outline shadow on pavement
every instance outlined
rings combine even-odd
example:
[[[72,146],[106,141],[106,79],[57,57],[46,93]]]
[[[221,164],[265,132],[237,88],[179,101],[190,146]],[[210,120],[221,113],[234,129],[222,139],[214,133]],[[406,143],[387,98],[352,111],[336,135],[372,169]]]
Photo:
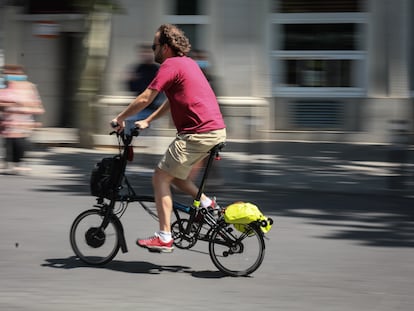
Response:
[[[273,197],[272,203],[262,199],[259,205],[264,207],[264,212],[270,214],[275,213],[279,216],[300,218],[303,223],[325,227],[326,234],[318,237],[328,239],[349,240],[365,246],[393,247],[414,247],[414,199],[400,197],[347,195],[309,192],[292,193],[285,196],[281,194]],[[275,217],[276,223],[274,227],[277,231],[278,217]]]
[[[47,267],[61,269],[91,268],[94,269],[106,269],[120,272],[140,274],[160,274],[164,272],[179,273],[186,273],[197,278],[220,278],[227,276],[218,271],[193,271],[190,267],[173,265],[162,266],[147,262],[139,261],[129,261],[131,262],[114,260],[107,264],[102,266],[92,266],[84,263],[74,256],[66,258],[45,259],[45,263],[41,264],[42,267]]]
[[[401,192],[414,195],[414,153],[412,149],[408,151],[405,163],[395,163],[389,159],[389,147],[382,145],[364,145],[328,143],[268,142],[263,141],[247,143],[229,142],[222,152],[222,160],[214,163],[210,181],[217,185],[232,185],[236,187],[248,187],[252,184],[258,186],[272,186],[279,189],[283,188],[347,193],[390,194]],[[49,191],[63,191],[84,194],[89,194],[89,174],[96,163],[102,158],[116,154],[116,149],[112,149],[110,153],[72,148],[49,148],[46,153],[41,155],[41,159],[46,165],[43,169],[59,168],[59,178],[70,181],[68,184],[50,187]],[[135,150],[135,159],[128,168],[134,185],[147,185],[153,170],[161,156],[144,153],[139,148]],[[58,150],[67,150],[62,152]]]
[[[226,147],[228,160],[219,162],[218,167],[226,182],[207,184],[206,193],[216,195],[220,205],[225,206],[236,201],[248,201],[258,205],[263,212],[275,220],[274,231],[278,228],[278,216],[299,218],[308,224],[323,226],[329,229],[321,238],[351,240],[362,245],[392,247],[414,247],[414,198],[389,195],[380,190],[375,194],[337,193],[323,187],[317,191],[281,187],[271,184],[253,183],[255,174],[261,174],[263,166],[273,174],[273,178],[282,182],[296,174],[306,173],[306,168],[313,167],[313,175],[307,178],[322,178],[324,172],[332,172],[332,182],[341,177],[346,170],[338,171],[341,163],[356,161],[363,163],[381,163],[386,155],[386,146],[345,146],[338,144],[319,144],[318,148],[310,144],[280,143],[276,144],[266,143],[248,145],[233,143]],[[48,152],[41,158],[52,167],[59,167],[62,171],[59,178],[61,182],[57,183],[51,178],[50,186],[34,190],[46,192],[66,192],[89,196],[89,174],[94,164],[102,158],[117,153],[78,151],[74,150],[70,152]],[[135,160],[131,166],[130,181],[137,191],[146,194],[151,194],[151,171],[160,156],[136,153]],[[256,160],[234,157],[238,153],[253,153],[257,155]],[[349,172],[345,178],[355,178],[362,183],[370,181]],[[239,174],[249,173],[245,168],[250,168],[252,173],[243,177]],[[378,176],[373,175],[367,175],[378,180]],[[247,179],[253,182],[239,182]],[[281,166],[285,171],[279,172]]]

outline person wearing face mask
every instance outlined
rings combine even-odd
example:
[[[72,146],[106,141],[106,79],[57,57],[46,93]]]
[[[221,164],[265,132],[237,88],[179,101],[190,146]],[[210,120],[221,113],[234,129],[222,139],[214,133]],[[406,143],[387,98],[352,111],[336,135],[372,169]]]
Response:
[[[10,173],[17,173],[30,170],[30,168],[22,165],[28,146],[28,138],[31,134],[34,128],[38,127],[42,124],[35,121],[35,115],[43,114],[44,110],[36,87],[33,83],[29,82],[22,66],[8,64],[4,66],[3,73],[6,82],[5,87],[0,89],[0,133],[4,140],[5,152],[5,169]]]
[[[213,65],[211,62],[209,54],[207,51],[200,49],[196,49],[192,51],[191,52],[191,56],[196,62],[199,66],[213,90],[217,96],[221,94],[220,93],[217,81],[218,80],[216,76],[214,75],[213,70]]]
[[[159,65],[154,62],[151,47],[151,45],[145,43],[137,46],[138,55],[139,63],[133,66],[129,71],[125,80],[125,85],[129,92],[132,92],[136,96],[140,94],[147,88],[150,83],[154,78],[159,69]],[[159,93],[153,102],[153,103],[135,115],[128,118],[128,120],[134,120],[132,121],[142,120],[149,116],[152,113],[160,106],[165,99],[164,93]]]

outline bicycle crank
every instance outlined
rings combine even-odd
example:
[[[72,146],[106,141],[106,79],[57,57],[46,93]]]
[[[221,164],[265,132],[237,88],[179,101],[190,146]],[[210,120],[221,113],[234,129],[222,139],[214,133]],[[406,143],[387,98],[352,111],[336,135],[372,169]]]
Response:
[[[183,229],[186,228],[188,224],[188,220],[186,219],[176,220],[171,226],[171,229],[172,237],[174,240],[174,245],[179,248],[182,249],[188,249],[192,247],[196,244],[197,240],[196,235],[198,231],[196,224],[193,224],[191,230],[190,234],[186,234]]]

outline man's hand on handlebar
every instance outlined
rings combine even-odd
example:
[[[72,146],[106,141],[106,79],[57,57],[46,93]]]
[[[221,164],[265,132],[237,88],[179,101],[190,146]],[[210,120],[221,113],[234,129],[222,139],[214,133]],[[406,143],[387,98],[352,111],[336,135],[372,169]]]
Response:
[[[110,122],[111,127],[115,129],[117,132],[121,132],[125,126],[125,123],[123,122],[118,122],[118,121],[116,118],[114,119]]]
[[[140,120],[135,122],[131,120],[127,120],[120,122],[120,120],[116,118],[110,122],[111,127],[115,130],[115,131],[111,133],[111,135],[116,133],[119,135],[127,135],[138,136],[140,130],[148,128],[150,123],[148,121],[144,120]]]
[[[149,127],[149,122],[144,119],[145,120],[140,120],[135,122],[135,127],[139,129],[145,129]]]

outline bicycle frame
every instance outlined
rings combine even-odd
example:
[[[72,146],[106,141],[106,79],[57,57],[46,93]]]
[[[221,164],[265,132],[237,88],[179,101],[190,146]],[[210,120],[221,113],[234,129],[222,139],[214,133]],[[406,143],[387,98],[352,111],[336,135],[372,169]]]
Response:
[[[184,229],[186,234],[189,234],[191,230],[191,226],[194,221],[195,216],[197,211],[200,207],[200,199],[205,187],[208,177],[210,171],[214,160],[219,158],[219,153],[226,143],[219,143],[210,150],[210,155],[208,156],[208,160],[200,183],[198,192],[195,199],[193,201],[192,206],[185,209],[183,209],[183,204],[176,202],[173,203],[173,210],[175,215],[177,219],[181,219],[180,218],[178,211],[183,211],[190,214],[190,217],[187,228],[180,228]],[[203,215],[206,216],[207,214]]]
[[[93,206],[100,208],[102,211],[103,220],[98,230],[105,229],[109,224],[111,219],[114,221],[119,230],[120,235],[119,242],[122,252],[124,253],[128,252],[123,225],[118,217],[114,212],[116,202],[127,202],[125,209],[127,208],[128,203],[141,200],[144,198],[142,197],[137,197],[132,187],[126,178],[125,173],[127,165],[127,162],[133,160],[133,148],[131,145],[133,137],[139,135],[138,129],[132,130],[130,135],[125,134],[125,132],[118,133],[114,131],[109,134],[111,135],[116,134],[118,138],[119,143],[121,167],[121,171],[118,176],[115,187],[111,191],[111,196],[108,203],[104,203],[104,198],[97,198],[97,204]],[[119,191],[121,188],[124,180],[129,190],[134,195],[123,198],[119,198]],[[121,151],[121,146],[120,139],[123,143],[123,148]]]
[[[98,229],[105,229],[112,218],[119,229],[120,235],[119,243],[123,253],[128,252],[123,226],[117,215],[114,212],[116,202],[125,202],[124,210],[130,202],[139,202],[143,208],[147,210],[153,217],[157,217],[152,211],[148,210],[141,202],[154,200],[152,196],[137,195],[133,188],[129,182],[125,173],[128,161],[132,161],[133,157],[133,148],[131,144],[134,136],[139,136],[139,129],[134,128],[130,134],[112,132],[111,135],[116,134],[118,138],[123,144],[122,149],[119,141],[121,168],[115,187],[111,191],[112,195],[109,204],[104,203],[104,198],[97,198],[97,207],[101,208],[103,215],[103,219],[102,223]],[[184,232],[186,236],[190,235],[191,230],[196,214],[200,207],[200,199],[203,192],[214,160],[219,157],[219,153],[226,143],[219,143],[210,150],[206,166],[199,186],[199,190],[192,203],[192,206],[185,205],[173,200],[173,209],[176,219],[180,221],[180,229]],[[205,209],[200,209],[204,215],[205,222],[210,225],[210,230],[215,226],[215,219],[207,213]],[[180,211],[190,215],[187,226],[184,228],[181,223],[182,218],[179,214]],[[128,195],[119,196],[119,192],[122,187],[124,182],[126,184]]]
[[[119,159],[111,159],[103,161],[98,165],[91,178],[92,184],[91,190],[93,195],[98,195],[96,208],[87,210],[79,214],[73,222],[70,231],[70,240],[71,246],[78,258],[87,264],[96,265],[102,265],[111,261],[116,255],[120,249],[124,253],[128,251],[123,226],[120,219],[131,202],[137,202],[151,215],[158,219],[155,211],[156,206],[154,197],[137,195],[125,175],[127,164],[133,157],[133,150],[131,144],[133,136],[138,136],[138,130],[134,129],[130,134],[116,133],[119,141]],[[208,242],[209,255],[215,266],[225,274],[233,276],[245,276],[254,272],[262,263],[265,251],[264,232],[262,227],[266,227],[272,219],[253,221],[241,227],[227,223],[224,216],[224,210],[201,207],[200,201],[214,158],[216,158],[225,144],[221,143],[212,148],[209,152],[207,164],[204,170],[197,195],[191,205],[185,205],[173,200],[173,211],[176,219],[171,225],[171,231],[175,246],[182,249],[188,249],[192,247],[200,240]]]

